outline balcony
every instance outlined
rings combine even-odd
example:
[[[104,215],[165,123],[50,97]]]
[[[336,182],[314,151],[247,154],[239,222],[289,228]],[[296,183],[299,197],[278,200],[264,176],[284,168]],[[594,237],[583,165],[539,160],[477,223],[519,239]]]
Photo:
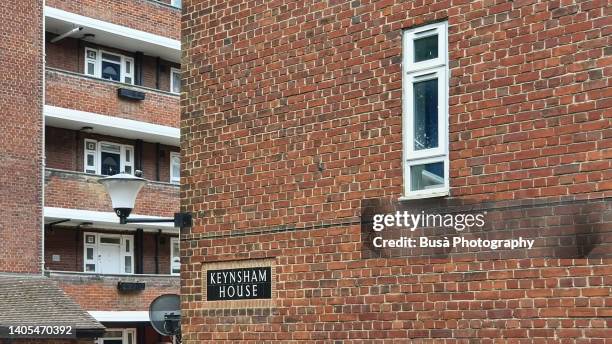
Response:
[[[172,93],[90,77],[81,74],[50,68],[46,69],[46,105],[121,118],[177,128],[179,127],[179,96]],[[145,99],[141,101],[127,100],[120,98],[117,93],[119,88],[125,88],[145,93]]]
[[[106,80],[98,79],[70,72],[47,68],[46,73],[46,104],[44,110],[47,125],[74,130],[78,130],[86,126],[92,127],[95,133],[133,139],[141,139],[151,142],[157,142],[173,146],[178,146],[180,133],[179,126],[179,101],[178,96],[170,93],[137,86],[133,86]],[[126,88],[144,93],[145,99],[141,101],[127,100],[120,98],[117,93],[119,88]]]
[[[73,272],[47,271],[46,275],[58,283],[61,288],[84,309],[90,311],[146,311],[149,305],[157,296],[170,293],[178,294],[180,289],[180,280],[178,276],[148,275],[107,275]],[[140,291],[123,292],[118,290],[118,282],[135,282],[144,283],[144,290]]]
[[[80,210],[83,214],[87,215],[86,211],[90,211],[93,217],[94,212],[107,212],[111,214],[109,221],[113,224],[118,222],[113,212],[110,200],[103,186],[97,182],[102,177],[79,172],[51,169],[45,169],[45,217],[51,216],[47,210],[52,208],[57,209],[69,209]],[[172,216],[179,208],[179,186],[173,184],[158,182],[150,182],[140,191],[133,214],[165,217]],[[100,222],[105,222],[106,217],[101,216],[90,219],[94,222],[97,218]],[[58,215],[53,215],[53,218],[62,218]],[[54,210],[53,214],[58,213]]]
[[[45,12],[49,12],[48,8],[64,11],[72,14],[123,27],[168,38],[174,40],[180,40],[180,28],[181,10],[167,4],[163,1],[137,0],[79,1],[47,0]],[[57,24],[56,21],[62,21],[66,18],[59,18],[51,12],[51,18],[53,22],[48,24]]]

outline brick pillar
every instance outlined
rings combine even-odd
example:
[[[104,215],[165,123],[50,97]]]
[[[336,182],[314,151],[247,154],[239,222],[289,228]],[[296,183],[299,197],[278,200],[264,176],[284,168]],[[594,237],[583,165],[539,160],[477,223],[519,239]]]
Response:
[[[0,117],[0,162],[2,169],[0,176],[0,272],[36,273],[41,271],[42,173],[42,148],[43,126],[42,112],[43,92],[43,52],[42,48],[43,26],[43,1],[39,0],[3,2],[0,6],[0,30],[3,34],[0,44]]]

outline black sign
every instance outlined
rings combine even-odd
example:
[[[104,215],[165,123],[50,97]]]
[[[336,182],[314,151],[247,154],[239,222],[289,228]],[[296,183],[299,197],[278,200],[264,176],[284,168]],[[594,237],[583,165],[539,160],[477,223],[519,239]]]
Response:
[[[271,299],[272,289],[272,282],[271,267],[256,267],[252,268],[245,268],[218,270],[207,270],[207,300],[211,301],[253,299]]]
[[[123,282],[119,281],[117,285],[118,290],[121,291],[127,292],[140,291],[145,289],[145,283],[139,282]]]

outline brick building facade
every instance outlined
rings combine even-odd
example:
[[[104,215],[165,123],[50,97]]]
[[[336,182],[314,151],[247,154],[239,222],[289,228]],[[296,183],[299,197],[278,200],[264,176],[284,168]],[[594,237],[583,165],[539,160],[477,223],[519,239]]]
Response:
[[[188,1],[183,1],[184,92],[181,123],[183,142],[181,208],[194,214],[194,225],[184,236],[181,289],[183,309],[183,339],[185,343],[495,343],[603,343],[610,340],[612,269],[610,258],[610,198],[612,194],[610,94],[610,12],[606,1],[267,1]],[[363,215],[401,209],[445,212],[462,207],[487,212],[485,231],[465,236],[522,236],[536,240],[534,250],[450,249],[423,250],[372,248],[368,236],[373,233]],[[207,298],[208,272],[219,268],[232,269],[247,263],[271,267],[273,288],[270,300],[213,301]]]
[[[14,314],[15,319],[0,316],[0,327],[11,321],[36,319],[36,309],[48,307],[52,315],[63,312],[44,303],[41,285],[54,290],[71,305],[70,311],[79,322],[78,342],[147,344],[172,342],[171,338],[159,335],[149,324],[148,307],[152,300],[163,294],[177,294],[179,290],[179,231],[169,224],[157,223],[120,225],[105,189],[99,182],[102,177],[122,172],[134,174],[139,170],[148,182],[139,195],[133,214],[155,218],[170,216],[179,209],[180,151],[179,147],[180,47],[180,0],[75,0],[10,2],[0,6],[1,25],[6,35],[0,47],[0,68],[3,72],[0,111],[3,117],[0,133],[0,159],[6,163],[7,171],[0,179],[0,206],[5,215],[0,222],[0,288],[3,296],[22,285],[31,286],[32,308],[16,312],[22,305],[3,304],[0,308],[4,314]],[[119,287],[125,283],[137,283],[143,290],[124,291]],[[78,340],[53,339],[46,342],[74,342]],[[14,342],[40,342],[32,339],[21,339]]]

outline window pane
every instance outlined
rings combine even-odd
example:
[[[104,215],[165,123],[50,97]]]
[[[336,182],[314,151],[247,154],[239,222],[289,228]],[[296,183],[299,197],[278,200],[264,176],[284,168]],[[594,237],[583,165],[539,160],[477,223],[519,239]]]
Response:
[[[95,243],[95,235],[86,235],[86,242],[91,244]]]
[[[428,149],[438,147],[438,79],[433,79],[414,83],[414,150]]]
[[[438,35],[433,35],[431,36],[425,37],[414,40],[414,62],[419,62],[431,59],[434,59],[438,57]]]
[[[97,56],[97,52],[93,50],[87,50],[87,58],[95,60]]]
[[[105,79],[116,81],[120,81],[120,66],[119,64],[103,61],[102,64],[102,78]]]
[[[102,163],[101,164],[101,175],[114,175],[120,172],[120,154],[103,152],[102,151],[101,156]]]
[[[95,64],[93,63],[88,62],[87,65],[87,74],[90,75],[94,75],[95,73]]]
[[[86,272],[95,272],[95,264],[86,264]]]
[[[132,271],[131,265],[132,257],[130,256],[125,256],[125,273],[131,273]]]
[[[110,54],[104,53],[102,53],[102,59],[118,62],[122,61],[121,60],[121,57],[117,55]]]
[[[130,84],[134,83],[132,82],[132,78],[130,77],[125,77],[125,78],[124,82]]]
[[[420,165],[415,165],[410,167],[411,187],[411,191],[415,191],[428,189],[442,187],[444,186],[444,161]]]
[[[120,147],[119,145],[109,144],[101,144],[101,149],[107,151],[119,153],[120,151]]]
[[[86,259],[89,260],[93,260],[93,252],[94,252],[93,248],[87,248]]]
[[[101,237],[100,239],[100,243],[111,244],[120,244],[120,240],[119,238]]]
[[[180,249],[180,244],[178,240],[174,240],[172,243],[172,252],[173,258],[177,258],[179,257]],[[179,261],[180,263],[180,260]]]
[[[132,174],[132,167],[130,166],[125,166],[125,170],[124,172],[128,174]]]
[[[173,82],[173,88],[172,92],[176,93],[180,93],[181,89],[181,78],[180,73],[174,72],[173,74],[172,72]]]
[[[123,336],[123,332],[120,330],[107,330],[104,334],[103,338],[120,338]]]
[[[173,177],[177,179],[181,178],[180,177],[180,168],[179,164],[173,164],[172,169],[173,167]]]

